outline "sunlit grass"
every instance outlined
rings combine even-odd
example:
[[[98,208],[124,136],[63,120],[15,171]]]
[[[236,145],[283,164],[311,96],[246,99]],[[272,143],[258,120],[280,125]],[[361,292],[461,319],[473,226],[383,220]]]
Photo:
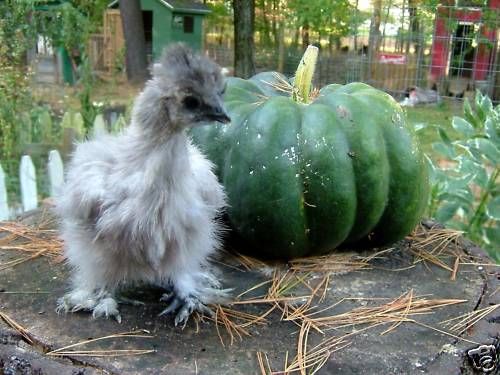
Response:
[[[417,132],[423,151],[432,158],[438,158],[432,148],[432,143],[441,141],[435,128],[428,126],[438,126],[444,128],[452,138],[455,134],[451,125],[453,116],[461,116],[463,113],[462,109],[463,103],[461,100],[444,100],[443,102],[437,105],[426,105],[406,108],[408,122],[418,129],[425,125],[425,128]]]

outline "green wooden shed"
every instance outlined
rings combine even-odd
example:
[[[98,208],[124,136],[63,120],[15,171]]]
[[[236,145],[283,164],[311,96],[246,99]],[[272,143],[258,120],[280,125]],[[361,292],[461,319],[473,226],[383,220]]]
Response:
[[[147,47],[149,57],[153,60],[157,59],[161,54],[164,47],[173,42],[184,42],[195,50],[201,50],[203,46],[203,17],[211,12],[208,7],[201,2],[184,0],[140,0]],[[115,0],[108,7],[117,9],[119,0]]]

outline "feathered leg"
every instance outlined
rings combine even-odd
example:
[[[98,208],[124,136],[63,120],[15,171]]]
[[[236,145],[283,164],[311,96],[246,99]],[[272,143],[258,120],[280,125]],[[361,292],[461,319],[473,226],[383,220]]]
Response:
[[[176,326],[180,324],[184,327],[188,321],[189,317],[194,311],[211,316],[214,312],[206,305],[210,304],[227,303],[229,296],[230,289],[220,289],[220,284],[209,269],[204,269],[200,266],[198,272],[193,272],[192,268],[189,272],[180,270],[171,277],[172,288],[168,288],[169,292],[165,293],[160,300],[167,303],[167,307],[158,315],[163,315],[175,313],[176,314],[174,322]]]
[[[109,278],[106,277],[106,268],[103,264],[103,257],[98,253],[104,249],[99,249],[97,244],[87,241],[85,236],[78,236],[78,234],[65,232],[65,238],[70,234],[73,234],[71,241],[66,241],[66,253],[69,263],[73,270],[72,277],[72,290],[62,297],[58,299],[56,311],[59,313],[63,312],[92,311],[93,318],[98,318],[103,316],[107,318],[112,317],[121,323],[121,317],[118,310],[118,304],[115,298],[116,285],[109,282]]]

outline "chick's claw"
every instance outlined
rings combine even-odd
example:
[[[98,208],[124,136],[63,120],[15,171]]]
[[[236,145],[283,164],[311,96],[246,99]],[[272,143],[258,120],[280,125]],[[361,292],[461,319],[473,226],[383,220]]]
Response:
[[[159,314],[159,316],[166,315],[170,314],[178,310],[180,306],[184,304],[183,300],[174,294],[172,293],[165,293],[160,299],[160,301],[165,302],[167,303],[167,307]]]
[[[181,325],[183,329],[184,328],[189,318],[194,311],[212,316],[214,312],[195,297],[190,296],[185,298],[181,298],[172,293],[164,294],[160,300],[168,303],[167,307],[158,315],[164,315],[171,314],[176,312],[176,316],[174,322],[175,326]]]
[[[122,320],[118,309],[118,305],[116,301],[112,298],[108,297],[109,298],[103,298],[93,309],[92,315],[94,319],[101,317],[105,317],[108,318],[112,317],[120,324]]]

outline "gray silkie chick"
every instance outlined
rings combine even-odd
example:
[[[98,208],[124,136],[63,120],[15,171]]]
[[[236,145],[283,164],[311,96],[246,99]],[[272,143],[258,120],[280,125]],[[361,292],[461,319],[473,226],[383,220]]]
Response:
[[[159,64],[154,65],[153,76],[135,102],[130,126],[120,136],[107,135],[79,144],[68,167],[67,180],[57,206],[62,222],[61,234],[65,242],[65,253],[72,270],[72,290],[58,300],[58,312],[92,311],[94,317],[112,317],[121,322],[115,293],[123,286],[147,283],[164,287],[168,292],[161,298],[168,304],[161,314],[176,313],[175,324],[185,323],[193,311],[207,312],[206,304],[219,302],[226,297],[207,260],[219,248],[222,226],[218,219],[225,204],[225,193],[213,172],[213,166],[190,141],[187,129],[205,122],[230,122],[223,108],[222,97],[225,85],[219,66],[202,56],[195,54],[182,44],[176,44],[167,48]]]

